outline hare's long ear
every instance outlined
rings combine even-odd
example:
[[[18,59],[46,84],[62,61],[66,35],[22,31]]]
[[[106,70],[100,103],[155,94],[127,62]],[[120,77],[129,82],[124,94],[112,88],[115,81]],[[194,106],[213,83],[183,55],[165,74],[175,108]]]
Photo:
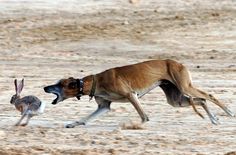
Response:
[[[19,95],[23,89],[24,85],[24,79],[22,79],[17,88],[18,92]]]
[[[17,86],[17,79],[14,80],[15,90],[17,94],[17,89],[18,91]]]

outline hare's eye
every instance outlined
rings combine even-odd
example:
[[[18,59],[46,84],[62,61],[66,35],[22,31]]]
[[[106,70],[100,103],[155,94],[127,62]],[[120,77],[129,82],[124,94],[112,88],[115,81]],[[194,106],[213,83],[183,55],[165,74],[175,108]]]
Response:
[[[71,82],[70,84],[69,82],[68,88],[71,89],[75,89],[77,87],[77,83],[75,82]]]

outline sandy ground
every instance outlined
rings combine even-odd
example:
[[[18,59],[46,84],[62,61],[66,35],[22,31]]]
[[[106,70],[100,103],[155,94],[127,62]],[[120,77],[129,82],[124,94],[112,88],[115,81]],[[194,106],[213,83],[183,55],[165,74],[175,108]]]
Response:
[[[193,112],[192,108],[174,108],[167,104],[166,99],[162,91],[158,88],[152,91],[141,99],[142,105],[151,120],[141,126],[139,117],[130,103],[113,103],[109,113],[91,122],[85,126],[81,126],[71,129],[64,128],[65,124],[79,119],[87,115],[96,109],[96,104],[94,100],[90,102],[88,97],[83,97],[81,101],[74,99],[69,99],[55,106],[50,104],[54,96],[43,92],[42,88],[48,84],[52,84],[61,78],[73,76],[79,78],[90,74],[94,74],[109,68],[144,61],[142,60],[172,58],[185,64],[191,71],[194,84],[214,95],[228,106],[232,111],[236,112],[236,0],[208,0],[204,1],[196,0],[141,0],[137,3],[132,4],[124,0],[109,1],[105,0],[73,0],[69,1],[63,0],[52,1],[42,0],[33,0],[16,1],[0,0],[0,126],[0,154],[225,154],[236,150],[236,119],[228,117],[220,108],[208,102],[211,110],[217,115],[221,124],[216,126],[211,124],[204,111],[199,107],[206,118],[202,119]],[[34,94],[47,103],[45,114],[33,118],[27,127],[16,127],[14,125],[21,115],[9,102],[14,90],[13,79],[25,77],[25,87],[22,95]]]

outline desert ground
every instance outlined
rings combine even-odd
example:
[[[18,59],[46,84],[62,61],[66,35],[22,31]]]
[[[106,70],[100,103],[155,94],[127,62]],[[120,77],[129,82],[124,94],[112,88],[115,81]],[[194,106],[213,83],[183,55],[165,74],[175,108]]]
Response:
[[[97,106],[94,100],[89,102],[89,97],[84,95],[79,102],[76,98],[66,100],[56,105],[50,104],[55,96],[44,92],[43,87],[56,82],[60,79],[70,77],[81,78],[87,75],[98,73],[109,68],[126,65],[153,59],[174,59],[186,65],[189,69],[195,86],[212,94],[236,113],[236,0],[177,0],[173,1],[167,0],[118,0],[114,1],[100,0],[59,0],[55,1],[39,0],[0,0],[0,7],[0,154],[56,154],[79,154],[83,155],[104,154],[138,154],[142,155],[157,154],[184,154],[189,155],[236,154],[236,118],[227,116],[222,109],[210,102],[207,102],[212,112],[219,118],[220,125],[213,125],[202,108],[197,109],[206,117],[203,119],[196,115],[191,107],[179,108],[173,107],[168,104],[161,88],[156,88],[140,99],[143,107],[151,120],[143,125],[133,106],[129,103],[112,103],[110,112],[90,122],[85,126],[79,126],[71,129],[65,128],[66,124],[83,118],[95,110]],[[16,111],[15,107],[9,103],[11,96],[15,93],[13,80],[25,78],[25,86],[21,96],[36,95],[46,103],[45,114],[33,117],[27,127],[19,127],[13,126],[20,117],[20,112]]]

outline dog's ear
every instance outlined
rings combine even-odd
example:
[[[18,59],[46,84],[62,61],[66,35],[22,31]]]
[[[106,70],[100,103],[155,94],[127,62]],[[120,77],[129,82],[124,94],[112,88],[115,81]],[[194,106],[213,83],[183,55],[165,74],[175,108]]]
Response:
[[[74,77],[70,77],[68,78],[69,80],[68,88],[70,89],[74,89],[78,87],[78,85],[76,79],[72,78]]]
[[[73,81],[69,83],[68,86],[69,89],[73,89],[78,88],[77,82],[75,81]]]

